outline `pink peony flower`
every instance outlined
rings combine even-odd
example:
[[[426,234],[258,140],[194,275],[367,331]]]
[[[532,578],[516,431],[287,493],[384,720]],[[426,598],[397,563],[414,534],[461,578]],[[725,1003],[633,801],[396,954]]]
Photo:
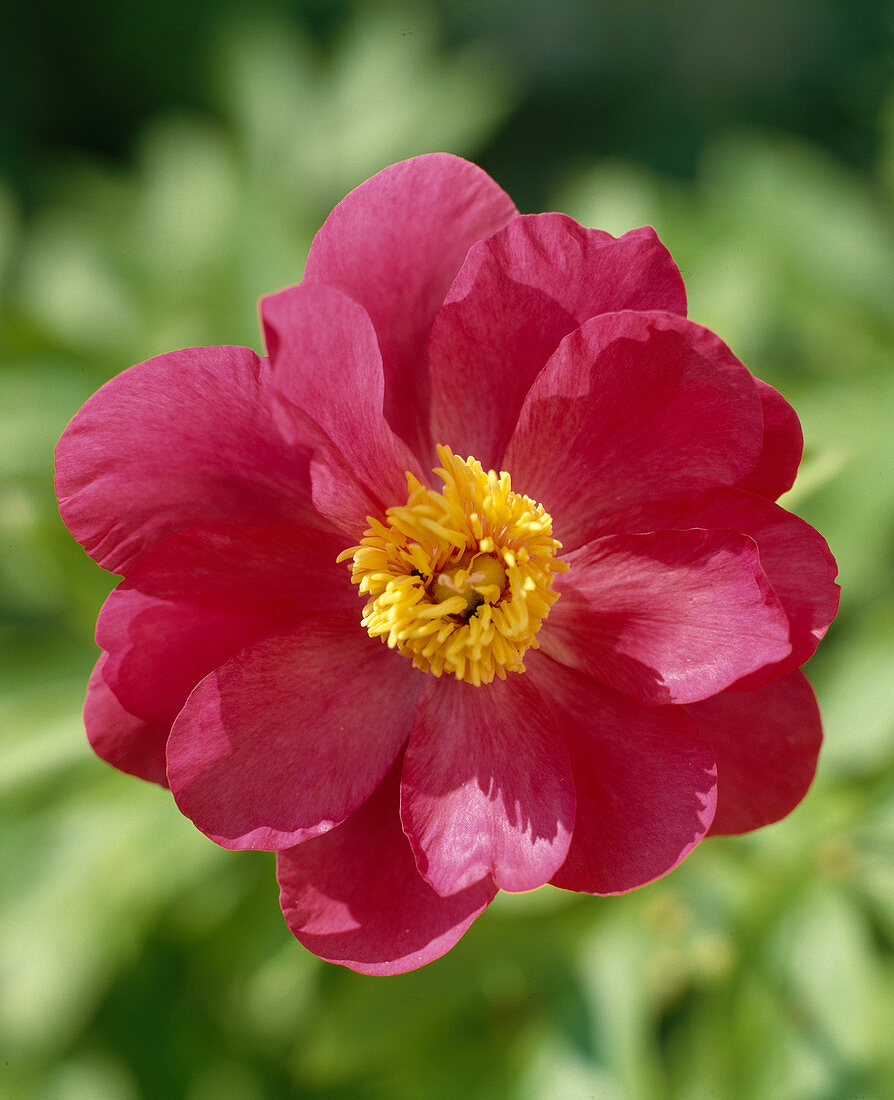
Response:
[[[316,955],[373,974],[413,969],[448,951],[499,890],[524,891],[545,883],[598,895],[628,891],[671,871],[706,834],[745,832],[785,816],[807,792],[822,737],[814,695],[800,670],[838,609],[834,562],[822,537],[773,501],[793,483],[803,444],[796,414],[773,388],[753,377],[716,335],[687,319],[682,277],[651,228],[613,237],[556,214],[520,216],[505,193],[475,165],[440,153],[391,166],[358,188],[333,211],[312,245],[303,281],[261,302],[268,359],[236,346],[175,351],[131,368],[104,386],[74,418],[57,448],[59,506],[69,529],[101,566],[123,576],[100,613],[96,638],[103,652],[90,682],[84,717],[95,752],[120,769],[169,786],[180,810],[220,846],[277,850],[282,907],[291,931]]]

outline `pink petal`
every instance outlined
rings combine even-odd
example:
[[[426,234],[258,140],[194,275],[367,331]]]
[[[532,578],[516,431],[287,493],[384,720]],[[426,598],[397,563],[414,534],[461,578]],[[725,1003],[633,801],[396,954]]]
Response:
[[[138,559],[121,585],[108,598],[97,623],[97,643],[109,653],[103,674],[124,707],[145,720],[169,728],[198,682],[242,649],[322,612],[357,608],[357,597],[345,566],[336,564],[336,556],[344,547],[342,538],[323,531],[280,525],[262,528],[199,528],[167,538]]]
[[[371,797],[336,828],[277,855],[277,873],[281,888],[281,905],[290,929],[306,948],[323,958],[371,975],[403,973],[428,963],[449,950],[490,902],[496,889],[487,878],[447,898],[439,896],[418,873],[409,842],[399,826],[399,760]]]
[[[714,834],[743,833],[784,818],[803,799],[813,779],[822,740],[820,715],[812,689],[803,673],[796,671],[751,692],[729,691],[685,708],[697,724],[701,735],[712,747],[717,763],[718,785],[718,807],[710,832]]]
[[[509,198],[479,167],[449,154],[430,154],[390,166],[351,192],[334,210],[313,241],[305,269],[304,283],[325,283],[335,287],[360,304],[370,316],[378,336],[385,372],[385,414],[392,427],[421,456],[427,456],[429,445],[427,426],[429,399],[426,350],[432,322],[471,245],[496,231],[518,212]]]
[[[134,558],[169,534],[197,525],[217,523],[259,524],[283,521],[310,524],[319,523],[310,501],[307,451],[283,441],[271,420],[268,364],[246,348],[192,348],[162,355],[127,370],[103,386],[74,418],[56,448],[57,490],[62,516],[73,535],[104,568],[124,573]]]
[[[491,874],[498,888],[519,892],[544,884],[561,864],[568,849],[574,817],[574,792],[565,745],[546,708],[527,680],[514,673],[506,680],[479,687],[451,679],[428,684],[416,716],[403,768],[401,813],[421,873],[440,895],[452,895]]]
[[[695,728],[679,707],[644,708],[604,689],[588,678],[561,667],[537,652],[528,659],[529,673],[545,698],[549,698],[566,725],[577,798],[576,826],[567,858],[551,881],[564,889],[600,894],[617,894],[639,887],[670,871],[698,844],[710,826],[715,807],[716,773],[709,745],[696,738]]]
[[[527,390],[561,340],[590,317],[625,310],[665,310],[686,315],[685,289],[677,267],[651,228],[636,229],[617,239],[602,231],[583,228],[563,214],[518,216],[492,236],[472,247],[432,327],[429,350],[432,390],[432,432],[435,442],[448,442],[457,453],[475,456],[487,468],[499,468]]]
[[[389,506],[407,501],[406,471],[421,475],[417,461],[405,443],[393,434],[383,415],[384,375],[375,331],[365,310],[341,293],[327,286],[302,284],[264,299],[260,306],[275,384],[286,416],[297,407],[323,429],[353,475],[383,512]],[[363,514],[360,531],[366,527]]]
[[[650,502],[685,499],[705,489],[734,484],[753,467],[761,446],[762,422],[760,403],[752,376],[713,333],[672,314],[624,312],[595,317],[566,337],[529,389],[503,463],[516,489],[539,501],[553,517],[555,534],[569,550],[594,536],[620,510]]]
[[[369,525],[369,517],[384,520],[384,508],[379,500],[371,496],[363,486],[359,484],[348,464],[334,447],[325,445],[317,448],[310,463],[310,475],[314,507],[321,517],[343,532],[344,539],[350,545],[358,542]],[[407,498],[406,482],[401,493],[392,503],[405,503]]]
[[[90,676],[84,710],[84,720],[88,739],[96,754],[119,770],[167,787],[165,771],[165,746],[170,727],[148,723],[129,713],[123,708],[103,677],[103,667],[107,658],[103,653]]]
[[[775,389],[760,379],[754,378],[762,402],[764,431],[762,449],[754,468],[739,483],[737,487],[763,496],[774,501],[793,485],[803,452],[803,435],[796,412]]]
[[[791,652],[785,658],[747,677],[737,686],[748,690],[801,666],[812,656],[838,610],[840,591],[835,581],[837,565],[824,539],[807,523],[764,498],[737,490],[723,489],[701,495],[691,501],[645,509],[616,518],[619,526],[628,530],[663,528],[687,529],[692,527],[721,528],[746,534],[758,544],[761,568],[772,586],[789,621]]]
[[[646,705],[689,702],[715,694],[745,675],[787,656],[791,648],[787,618],[761,569],[756,545],[749,537],[724,530],[689,530],[606,536],[565,555],[571,569],[554,584],[561,593],[539,635],[543,652]]]
[[[198,684],[174,725],[167,745],[168,777],[177,805],[200,829],[224,847],[282,849],[324,832],[342,821],[368,797],[387,772],[408,735],[422,680],[406,661],[366,634],[356,612],[311,620],[293,632],[271,637],[233,658]]]

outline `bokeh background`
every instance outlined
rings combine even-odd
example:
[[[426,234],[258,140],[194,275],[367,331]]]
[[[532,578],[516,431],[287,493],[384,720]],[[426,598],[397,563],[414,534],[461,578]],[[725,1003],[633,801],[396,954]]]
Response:
[[[691,0],[687,3],[471,0],[437,2],[85,0],[5,0],[0,60],[0,1096],[20,1100],[261,1100],[296,1097],[740,1098],[826,1100],[894,1097],[894,50],[894,5],[878,0]],[[258,342],[258,296],[299,279],[310,236],[344,192],[395,159],[441,148],[477,159],[527,211],[558,209],[613,233],[652,223],[685,272],[693,317],[717,330],[754,371],[779,387],[801,412],[807,443],[800,482],[786,503],[823,531],[841,563],[842,613],[809,670],[825,714],[827,745],[811,795],[789,819],[750,837],[706,841],[671,877],[624,898],[594,899],[551,890],[500,898],[449,955],[416,974],[369,979],[318,961],[289,936],[278,909],[272,855],[219,851],[177,813],[166,792],[112,771],[88,751],[79,720],[96,612],[110,585],[61,528],[52,493],[52,447],[71,415],[100,383],[132,363],[180,345]]]

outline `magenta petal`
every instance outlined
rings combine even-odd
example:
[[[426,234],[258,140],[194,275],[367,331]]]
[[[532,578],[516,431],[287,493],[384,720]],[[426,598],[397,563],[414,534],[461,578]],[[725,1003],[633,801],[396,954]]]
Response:
[[[383,521],[385,510],[379,500],[371,496],[355,477],[353,472],[335,448],[325,446],[317,449],[310,463],[310,474],[314,507],[322,517],[342,532],[348,545],[356,544],[369,526],[369,516]],[[408,491],[405,483],[401,495],[391,503],[404,503]]]
[[[518,213],[510,198],[477,166],[449,154],[430,154],[392,165],[356,188],[334,209],[313,242],[305,268],[304,283],[325,283],[338,289],[360,304],[370,316],[378,336],[385,372],[385,414],[391,426],[421,457],[428,452],[427,423],[429,396],[426,351],[431,324],[471,245],[494,232]]]
[[[738,488],[775,500],[793,486],[803,451],[803,436],[799,420],[795,411],[783,397],[771,386],[759,379],[755,379],[763,410],[763,442],[762,449],[754,468],[738,484]]]
[[[624,312],[595,317],[566,337],[529,389],[504,461],[515,488],[540,502],[554,518],[554,532],[568,550],[593,537],[620,510],[655,501],[682,500],[709,488],[734,484],[754,466],[762,441],[762,408],[752,376],[715,335],[681,317],[665,313]]]
[[[803,799],[813,779],[822,740],[820,715],[812,689],[803,673],[795,671],[752,692],[729,691],[685,708],[699,727],[700,735],[711,745],[717,762],[718,788],[717,812],[710,830],[711,834],[731,834],[747,832],[784,818]]]
[[[264,528],[202,527],[169,537],[140,557],[104,605],[97,626],[97,642],[109,654],[103,674],[125,708],[146,720],[169,728],[197,682],[244,648],[272,634],[288,630],[309,616],[358,606],[346,566],[335,563],[344,541],[337,535],[311,529],[278,525]]]
[[[303,945],[318,956],[364,973],[385,975],[407,972],[438,958],[452,947],[493,898],[496,889],[488,878],[448,897],[441,897],[419,875],[408,840],[400,828],[399,787],[399,760],[377,790],[339,826],[298,846],[277,854],[277,874],[281,888],[280,902],[289,928]]]
[[[574,792],[565,745],[547,709],[525,678],[515,675],[482,688],[448,678],[428,686],[417,713],[403,767],[401,809],[404,828],[411,840],[419,869],[439,894],[452,895],[491,874],[498,888],[513,891],[532,889],[546,882],[565,859],[574,819]]]
[[[787,657],[791,649],[787,617],[760,566],[757,547],[749,537],[724,530],[689,530],[606,536],[565,555],[570,568],[554,585],[561,593],[540,633],[542,650],[559,662],[575,668],[646,705],[689,702],[715,694],[749,673]]]
[[[102,670],[107,658],[103,653],[90,676],[84,710],[84,720],[88,739],[96,754],[119,770],[167,787],[166,773],[165,747],[170,727],[145,722],[124,709],[104,679]]]
[[[268,364],[243,347],[191,348],[159,356],[124,372],[103,386],[74,418],[56,448],[56,483],[62,516],[73,535],[102,567],[123,573],[134,558],[172,532],[215,522],[251,525],[282,521],[309,524],[319,522],[311,506],[307,451],[283,440],[272,422]]]
[[[407,445],[393,434],[383,415],[384,380],[381,357],[372,323],[364,309],[332,287],[301,284],[265,298],[260,306],[277,393],[286,406],[299,409],[321,427],[355,477],[383,510],[395,502],[404,502],[407,492],[406,471],[420,474],[417,463]]]
[[[178,808],[209,836],[224,847],[282,849],[324,832],[345,819],[375,789],[394,761],[409,732],[422,678],[402,659],[365,633],[355,612],[311,620],[293,632],[271,637],[233,658],[198,684],[174,725],[167,745],[168,777]]]
[[[577,795],[576,825],[567,858],[551,881],[564,889],[600,894],[623,893],[645,884],[670,871],[696,846],[708,830],[715,808],[716,773],[710,749],[680,707],[644,708],[604,689],[586,677],[559,666],[540,653],[528,656],[529,674],[565,722]]]
[[[432,434],[435,442],[448,442],[456,453],[474,455],[487,468],[499,468],[524,398],[534,378],[565,336],[594,315],[625,310],[658,310],[686,314],[686,300],[682,279],[671,257],[651,228],[636,229],[617,239],[605,232],[584,228],[563,214],[522,215],[471,249],[433,325],[429,349],[432,392]]]
[[[791,652],[777,664],[770,665],[747,677],[737,686],[749,690],[800,666],[810,658],[837,613],[840,591],[835,581],[837,565],[824,539],[807,523],[764,498],[738,490],[722,489],[700,495],[692,500],[619,514],[614,521],[618,530],[720,528],[743,533],[755,541],[759,551],[761,568],[772,586],[789,621]]]

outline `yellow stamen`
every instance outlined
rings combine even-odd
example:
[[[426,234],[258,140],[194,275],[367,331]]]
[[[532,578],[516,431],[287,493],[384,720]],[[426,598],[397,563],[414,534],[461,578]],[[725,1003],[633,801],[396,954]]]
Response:
[[[552,519],[542,506],[512,490],[509,474],[485,471],[476,459],[461,460],[446,445],[436,448],[442,465],[434,470],[445,484],[442,492],[429,489],[408,473],[408,503],[387,509],[385,524],[371,518],[361,543],[342,552],[337,561],[352,560],[352,580],[368,597],[361,622],[368,632],[410,658],[415,667],[439,677],[445,672],[477,685],[524,670],[523,654],[537,645],[536,634],[558,594],[551,589],[554,574],[567,571],[567,565],[555,555],[562,545],[552,537]]]

